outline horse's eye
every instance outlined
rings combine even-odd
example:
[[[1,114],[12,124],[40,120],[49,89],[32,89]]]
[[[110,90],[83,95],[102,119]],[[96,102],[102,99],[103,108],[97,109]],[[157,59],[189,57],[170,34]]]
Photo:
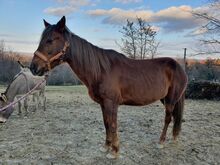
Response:
[[[51,44],[53,41],[54,40],[48,39],[46,42],[49,44]]]

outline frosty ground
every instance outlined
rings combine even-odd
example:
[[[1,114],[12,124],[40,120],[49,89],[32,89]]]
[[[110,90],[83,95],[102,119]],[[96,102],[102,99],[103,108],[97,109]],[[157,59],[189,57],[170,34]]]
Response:
[[[220,164],[220,102],[203,100],[186,100],[186,104],[184,114],[184,122],[182,126],[182,131],[177,145],[172,142],[171,125],[168,131],[168,137],[164,149],[159,149],[156,147],[162,128],[164,117],[164,107],[159,102],[146,106],[137,107],[133,106],[120,106],[118,116],[119,130],[121,150],[120,152],[122,157],[117,160],[110,160],[105,157],[105,153],[99,152],[99,147],[104,143],[105,133],[101,111],[99,105],[95,103],[89,98],[86,88],[82,86],[68,86],[64,87],[47,87],[46,91],[47,101],[47,111],[40,109],[35,112],[30,109],[28,116],[19,116],[17,110],[5,124],[0,124],[0,164],[83,164],[99,165],[110,164],[120,165],[124,164],[128,165],[139,164],[161,164],[165,165],[194,164],[202,165],[209,164]],[[0,91],[4,91],[5,87],[1,87]]]

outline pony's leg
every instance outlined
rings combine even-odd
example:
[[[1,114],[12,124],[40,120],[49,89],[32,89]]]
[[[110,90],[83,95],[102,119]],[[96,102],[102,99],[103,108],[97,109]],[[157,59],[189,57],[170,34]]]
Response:
[[[39,96],[39,92],[35,92],[34,94],[35,98],[35,103],[34,101],[35,106],[35,110],[37,110],[39,108],[40,104]]]
[[[43,110],[46,111],[46,96],[43,95]]]
[[[111,149],[111,153],[107,154],[107,157],[112,159],[113,157],[114,159],[118,157],[119,147],[119,140],[117,128],[117,113],[118,105],[113,102],[112,100],[108,99],[107,98],[104,102],[103,106],[102,104],[102,108],[104,123],[106,130],[106,139],[105,146],[107,149]]]
[[[29,114],[28,113],[28,97],[24,99],[24,103],[25,115]]]
[[[22,104],[20,100],[18,103],[18,114],[21,115],[22,114],[21,107],[22,109]]]
[[[32,101],[35,102],[36,100],[36,98],[34,97],[36,97],[34,92],[33,94]]]
[[[36,93],[37,99],[37,101],[38,109],[41,105],[40,95],[39,91]]]
[[[32,93],[32,101],[34,105],[34,111],[38,110],[37,109],[36,104],[36,98],[35,93]]]
[[[160,146],[162,149],[163,145],[163,144],[166,138],[167,129],[170,123],[172,118],[172,114],[174,107],[174,105],[170,104],[165,104],[165,109],[166,107],[165,114],[165,118],[164,125],[160,138],[160,145],[162,146]]]

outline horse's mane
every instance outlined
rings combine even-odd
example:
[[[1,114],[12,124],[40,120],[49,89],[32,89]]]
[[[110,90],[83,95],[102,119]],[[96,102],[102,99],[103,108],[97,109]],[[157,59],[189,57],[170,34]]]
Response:
[[[121,62],[125,62],[126,56],[115,51],[110,49],[103,49],[96,46],[81,38],[73,33],[66,27],[64,34],[65,39],[71,44],[70,49],[72,58],[80,67],[82,69],[86,72],[93,76],[94,79],[98,79],[102,72],[109,72],[111,68],[113,63],[120,60]]]
[[[4,93],[5,95],[7,93],[11,85],[17,78],[20,74],[20,72],[16,75],[15,75],[7,87]]]

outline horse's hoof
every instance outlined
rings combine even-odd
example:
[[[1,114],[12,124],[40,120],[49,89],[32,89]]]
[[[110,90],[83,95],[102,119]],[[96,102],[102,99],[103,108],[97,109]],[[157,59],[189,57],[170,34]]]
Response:
[[[108,152],[108,150],[109,150],[107,146],[101,146],[99,149],[100,151],[104,153]]]
[[[2,117],[0,117],[0,123],[4,123],[8,120],[6,118]]]
[[[109,153],[105,156],[109,159],[116,159],[120,156],[117,154]]]
[[[176,145],[178,144],[178,143],[177,139],[173,139],[172,143]]]
[[[157,148],[159,149],[163,149],[164,147],[164,145],[162,144],[157,144]]]

